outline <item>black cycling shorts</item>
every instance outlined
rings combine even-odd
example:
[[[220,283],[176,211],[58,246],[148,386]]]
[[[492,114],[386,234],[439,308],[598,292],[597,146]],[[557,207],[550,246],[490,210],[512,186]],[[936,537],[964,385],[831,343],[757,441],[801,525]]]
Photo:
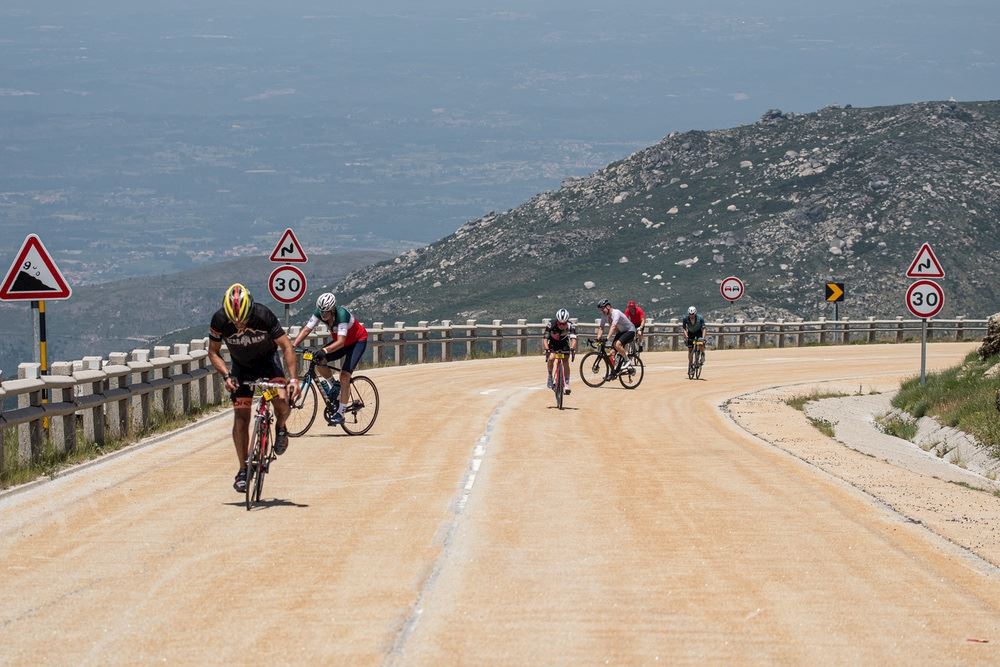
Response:
[[[343,347],[339,349],[335,352],[327,356],[327,361],[334,361],[344,358],[342,369],[350,373],[356,369],[362,358],[367,346],[367,338]]]
[[[696,334],[688,334],[686,338],[686,345],[689,349],[693,347],[695,339],[704,337],[703,336],[701,331]]]
[[[612,347],[620,341],[623,347],[627,347],[635,338],[636,333],[633,329],[633,331],[618,332],[613,340]]]
[[[268,380],[285,378],[285,373],[281,363],[279,351],[275,350],[272,354],[256,360],[251,364],[245,365],[234,362],[230,374],[237,384],[263,379]],[[237,390],[231,393],[231,399],[253,396],[253,390],[247,386],[238,386]]]

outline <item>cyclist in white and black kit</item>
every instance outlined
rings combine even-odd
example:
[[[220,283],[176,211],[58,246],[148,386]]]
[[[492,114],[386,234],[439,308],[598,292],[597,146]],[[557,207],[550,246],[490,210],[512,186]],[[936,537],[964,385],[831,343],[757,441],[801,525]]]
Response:
[[[689,372],[692,367],[694,362],[694,342],[696,338],[705,338],[706,330],[704,317],[698,314],[696,306],[690,306],[687,311],[687,315],[682,321],[682,328],[686,335],[686,345],[688,349],[689,363]]]
[[[288,337],[274,313],[263,304],[255,303],[249,289],[238,283],[228,287],[223,300],[223,306],[213,316],[210,324],[208,357],[213,367],[223,376],[226,388],[230,393],[234,409],[233,438],[240,466],[233,486],[240,493],[246,490],[246,459],[249,440],[253,391],[246,383],[256,380],[282,381],[286,376],[286,368],[293,400],[298,392],[295,354]],[[289,411],[286,390],[280,389],[278,398],[273,401],[276,418],[274,452],[280,456],[288,447],[288,434],[285,426]],[[221,354],[221,344],[225,342],[232,359],[232,369],[228,368]],[[283,357],[285,369],[280,365]]]
[[[547,368],[547,388],[552,389],[555,385],[555,380],[553,376],[554,361],[549,352],[575,352],[577,341],[577,334],[575,325],[570,320],[569,312],[564,308],[557,310],[555,318],[546,325],[543,336],[543,348],[546,354]],[[565,388],[564,393],[571,394],[569,364],[565,363],[563,367]]]
[[[628,359],[625,346],[632,342],[636,334],[636,327],[622,311],[613,308],[609,300],[605,298],[598,302],[598,309],[602,312],[602,317],[598,332],[598,337],[603,338],[605,325],[608,325],[608,338],[612,340],[612,347],[618,354],[618,361],[614,371],[616,375],[624,369],[632,368],[632,362]]]

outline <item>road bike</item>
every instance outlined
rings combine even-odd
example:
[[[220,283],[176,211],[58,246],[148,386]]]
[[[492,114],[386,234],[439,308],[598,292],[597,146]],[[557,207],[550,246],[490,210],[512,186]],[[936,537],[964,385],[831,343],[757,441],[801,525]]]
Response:
[[[271,427],[274,420],[271,408],[271,401],[279,397],[279,389],[286,388],[284,383],[258,380],[244,384],[260,394],[256,399],[253,433],[248,447],[246,461],[246,510],[250,510],[254,504],[260,502],[265,477],[271,463],[276,457],[273,447],[273,440]]]
[[[623,387],[630,389],[638,387],[644,376],[644,365],[638,353],[629,352],[627,356],[632,364],[631,368],[623,368],[620,373],[616,372],[609,357],[607,340],[603,338],[598,340],[588,339],[587,343],[591,347],[591,351],[584,355],[581,361],[580,368],[581,378],[585,384],[591,387],[599,387],[605,383],[617,378]]]
[[[701,374],[705,359],[705,346],[706,342],[704,338],[699,337],[693,340],[693,360],[689,366],[688,373],[688,379],[699,379]]]
[[[570,371],[570,359],[573,353],[572,351],[550,351],[551,358],[554,359],[553,370],[555,377],[553,381],[553,388],[555,395],[557,408],[561,410],[563,409],[564,394],[566,389],[565,380]]]
[[[328,424],[339,407],[340,382],[336,379],[342,369],[327,363],[316,362],[312,350],[295,350],[302,353],[302,359],[309,364],[300,379],[300,395],[290,406],[291,410],[286,427],[290,437],[298,437],[304,435],[311,427],[317,416],[320,398],[324,404],[323,414]],[[344,409],[344,421],[340,424],[343,430],[350,435],[361,435],[369,431],[375,422],[379,409],[379,394],[374,381],[364,375],[351,375],[351,405]],[[324,388],[316,369],[319,366],[330,368],[334,374],[329,381],[334,388],[328,393]]]

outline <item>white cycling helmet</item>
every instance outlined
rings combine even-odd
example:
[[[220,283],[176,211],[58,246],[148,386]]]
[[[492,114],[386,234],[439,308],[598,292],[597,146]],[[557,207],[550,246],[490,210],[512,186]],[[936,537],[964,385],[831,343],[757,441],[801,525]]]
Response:
[[[336,306],[336,297],[333,293],[324,293],[319,296],[316,302],[317,309],[324,313],[332,311]]]
[[[564,323],[568,322],[570,316],[568,310],[563,307],[556,312],[555,318],[558,323]]]
[[[695,306],[690,306],[687,311],[688,315],[693,315],[697,313],[697,310]]]

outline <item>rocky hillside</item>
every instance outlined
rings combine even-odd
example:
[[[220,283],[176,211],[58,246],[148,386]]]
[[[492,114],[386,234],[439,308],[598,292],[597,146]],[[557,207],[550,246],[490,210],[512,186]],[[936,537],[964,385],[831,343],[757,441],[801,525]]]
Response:
[[[946,304],[941,316],[984,317],[997,310],[996,271],[1000,263],[1000,102],[930,102],[879,108],[828,107],[809,115],[768,111],[757,123],[728,130],[678,133],[586,177],[566,180],[558,191],[542,193],[517,208],[470,221],[447,238],[348,276],[339,288],[366,320],[540,317],[563,305],[587,320],[596,314],[592,304],[605,294],[618,304],[634,297],[657,317],[678,316],[690,303],[717,314],[776,317],[832,315],[832,305],[824,302],[824,283],[832,279],[846,284],[847,298],[840,305],[840,317],[904,315],[905,270],[923,242],[930,241],[945,269]],[[745,281],[747,294],[734,308],[721,299],[717,284],[730,274]]]

